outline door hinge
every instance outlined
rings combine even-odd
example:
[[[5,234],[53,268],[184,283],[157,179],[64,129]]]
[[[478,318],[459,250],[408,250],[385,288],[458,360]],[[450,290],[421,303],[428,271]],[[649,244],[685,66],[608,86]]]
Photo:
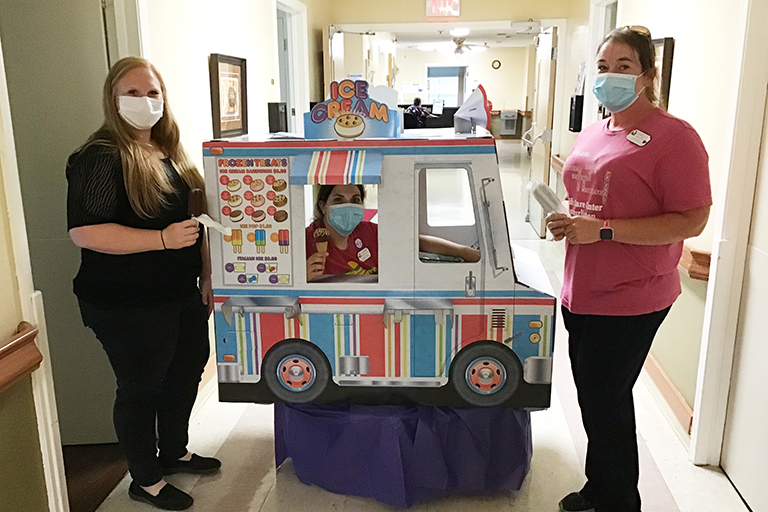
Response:
[[[557,47],[553,47],[551,50],[551,60],[555,60],[555,62],[558,58],[558,49]]]

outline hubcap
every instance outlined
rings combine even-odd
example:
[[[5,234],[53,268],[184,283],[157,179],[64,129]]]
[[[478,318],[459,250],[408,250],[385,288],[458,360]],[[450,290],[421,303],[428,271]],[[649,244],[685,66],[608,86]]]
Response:
[[[481,357],[476,359],[468,365],[465,375],[467,385],[475,392],[482,395],[489,395],[495,393],[501,389],[506,381],[506,371],[504,366],[497,359],[490,357]]]
[[[282,386],[287,389],[294,392],[300,392],[309,389],[314,383],[316,374],[315,367],[309,359],[303,356],[294,354],[283,358],[278,366],[277,373],[278,379]]]

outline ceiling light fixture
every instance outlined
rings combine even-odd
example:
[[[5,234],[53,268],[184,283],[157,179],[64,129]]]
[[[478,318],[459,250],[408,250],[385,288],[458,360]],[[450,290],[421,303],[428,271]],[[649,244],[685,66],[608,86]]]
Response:
[[[467,36],[470,32],[471,31],[467,28],[454,28],[449,31],[449,32],[451,36],[456,37],[463,37]]]

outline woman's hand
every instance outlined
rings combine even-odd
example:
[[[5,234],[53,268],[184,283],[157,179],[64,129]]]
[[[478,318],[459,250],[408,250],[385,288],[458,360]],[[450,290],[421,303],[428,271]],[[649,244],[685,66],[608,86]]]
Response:
[[[555,241],[562,240],[565,236],[566,229],[571,218],[567,214],[554,213],[546,217],[546,226],[552,234]]]
[[[321,254],[318,252],[310,256],[307,260],[307,281],[312,281],[323,275],[325,267],[325,263],[328,253]]]
[[[203,273],[199,278],[199,286],[202,297],[202,303],[206,306],[208,318],[212,314],[214,307],[214,300],[211,277],[210,273],[207,274]]]
[[[198,224],[196,220],[192,219],[188,219],[177,223],[171,224],[161,231],[162,240],[166,249],[179,249],[193,245],[196,241],[199,235]]]
[[[603,220],[598,218],[583,216],[577,216],[570,219],[565,228],[565,237],[568,242],[572,244],[588,244],[596,242],[600,240],[600,231],[603,225]]]

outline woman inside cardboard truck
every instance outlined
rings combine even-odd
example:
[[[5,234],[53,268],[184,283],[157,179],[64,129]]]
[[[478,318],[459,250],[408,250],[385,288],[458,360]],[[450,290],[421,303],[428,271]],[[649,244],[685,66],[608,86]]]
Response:
[[[317,281],[321,276],[334,275],[365,275],[378,274],[378,224],[363,220],[364,215],[365,189],[363,185],[348,184],[344,185],[321,185],[315,203],[313,221],[306,229],[307,281]],[[419,251],[459,258],[455,261],[476,262],[480,260],[480,251],[474,248],[459,244],[435,236],[419,235]]]

